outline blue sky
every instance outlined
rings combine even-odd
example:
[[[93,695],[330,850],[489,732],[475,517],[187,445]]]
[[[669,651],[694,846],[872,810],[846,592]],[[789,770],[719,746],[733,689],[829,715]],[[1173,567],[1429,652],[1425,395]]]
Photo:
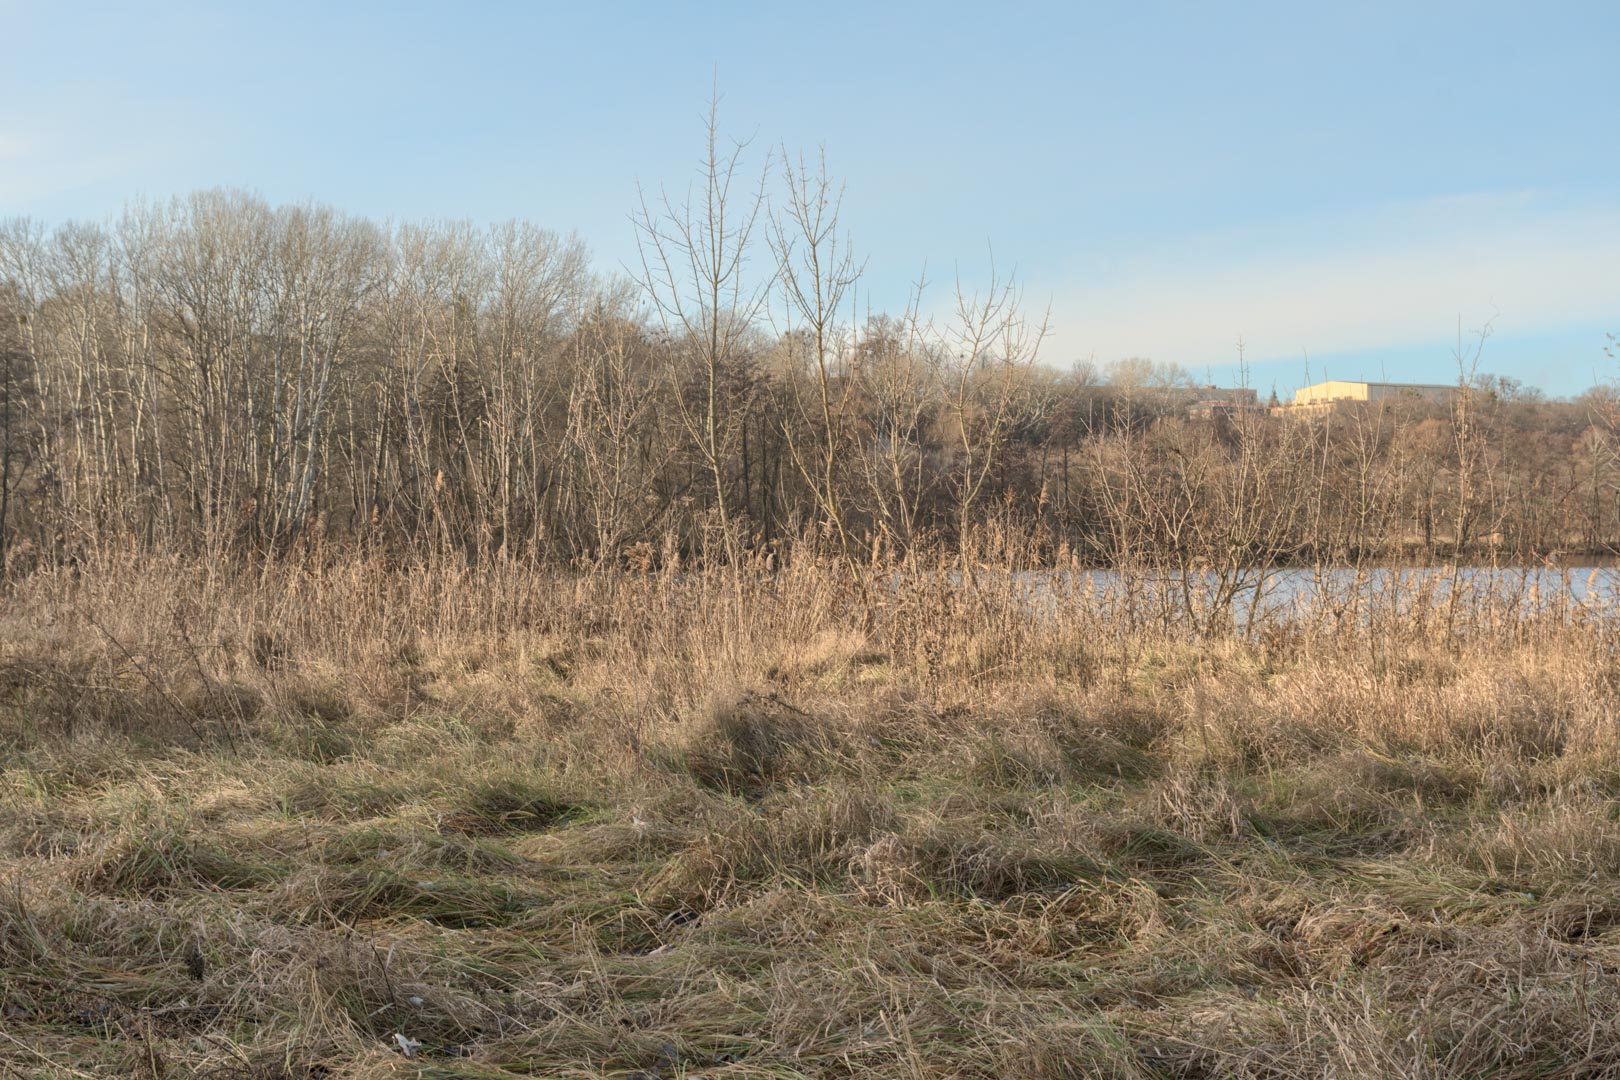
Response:
[[[0,216],[103,218],[134,195],[163,196],[214,185],[250,186],[276,202],[313,198],[377,218],[524,218],[586,238],[603,270],[633,261],[636,183],[685,188],[700,150],[702,110],[718,78],[723,130],[747,138],[757,166],[769,148],[825,149],[831,170],[846,182],[845,224],[869,260],[865,289],[873,309],[897,309],[926,261],[940,308],[953,277],[980,278],[990,258],[1019,270],[1030,303],[1051,305],[1053,329],[1042,358],[1056,367],[1142,354],[1229,382],[1241,338],[1255,386],[1287,390],[1311,376],[1453,379],[1455,336],[1491,324],[1482,367],[1567,395],[1620,371],[1604,354],[1607,331],[1620,332],[1620,3],[1569,3],[893,5],[393,3],[247,4],[0,2]]]

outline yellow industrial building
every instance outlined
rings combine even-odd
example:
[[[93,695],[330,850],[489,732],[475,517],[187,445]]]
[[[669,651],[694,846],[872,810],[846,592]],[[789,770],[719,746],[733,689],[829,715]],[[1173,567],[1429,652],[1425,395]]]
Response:
[[[1457,385],[1435,384],[1423,384],[1330,380],[1303,387],[1296,391],[1292,403],[1284,408],[1291,412],[1314,414],[1326,412],[1341,404],[1362,403],[1376,403],[1389,400],[1407,400],[1441,404],[1449,403],[1459,391]]]

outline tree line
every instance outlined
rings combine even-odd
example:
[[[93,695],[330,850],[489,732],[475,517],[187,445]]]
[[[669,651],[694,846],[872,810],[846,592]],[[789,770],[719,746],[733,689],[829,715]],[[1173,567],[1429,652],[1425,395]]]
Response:
[[[839,190],[820,163],[787,158],[756,174],[710,130],[705,161],[689,194],[647,193],[637,210],[640,264],[628,277],[594,274],[584,243],[525,222],[382,225],[316,204],[275,206],[242,191],[208,190],[164,203],[138,202],[108,224],[0,223],[0,562],[51,560],[112,543],[183,547],[226,555],[340,544],[400,556],[435,554],[597,566],[647,565],[674,557],[738,563],[810,541],[861,567],[940,550],[969,561],[1015,552],[1027,562],[1208,567],[1610,551],[1620,538],[1615,396],[1602,386],[1573,401],[1553,401],[1508,380],[1480,377],[1460,354],[1459,396],[1448,406],[1401,400],[1300,420],[1256,408],[1197,415],[1198,387],[1177,367],[1137,360],[1059,372],[1040,363],[1045,324],[1007,276],[956,287],[942,316],[917,292],[901,312],[857,313],[854,292],[863,268],[839,222]]]

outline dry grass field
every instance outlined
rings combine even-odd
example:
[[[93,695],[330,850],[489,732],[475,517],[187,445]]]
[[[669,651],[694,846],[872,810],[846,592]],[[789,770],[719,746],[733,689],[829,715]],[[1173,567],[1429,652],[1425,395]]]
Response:
[[[1309,613],[1238,633],[1198,633],[1132,605],[1052,591],[1036,607],[1014,577],[919,575],[863,599],[833,563],[791,558],[778,575],[560,575],[507,569],[388,569],[358,560],[252,569],[133,555],[20,578],[0,600],[0,1075],[11,1077],[639,1077],[1540,1077],[1620,1074],[1620,666],[1615,625],[1560,606],[1536,613],[1479,601]]]

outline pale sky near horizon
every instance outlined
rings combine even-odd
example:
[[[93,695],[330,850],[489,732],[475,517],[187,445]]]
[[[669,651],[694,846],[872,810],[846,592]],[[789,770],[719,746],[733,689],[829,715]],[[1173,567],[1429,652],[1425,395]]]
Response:
[[[771,148],[826,152],[830,170],[847,184],[844,221],[868,264],[864,290],[872,308],[897,310],[925,263],[936,292],[983,277],[990,257],[1017,269],[1030,304],[1051,306],[1052,332],[1041,359],[1056,367],[1135,355],[1179,363],[1211,381],[1230,383],[1242,339],[1252,386],[1285,392],[1311,376],[1433,382],[1456,378],[1455,340],[1491,326],[1480,366],[1566,396],[1620,372],[1604,345],[1620,328],[1620,2],[881,5],[398,3],[99,3],[0,1],[0,216],[104,219],[133,196],[162,197],[218,185],[253,188],[275,203],[312,199],[375,218],[527,219],[584,237],[605,272],[633,261],[636,184],[683,190],[694,174],[710,87],[719,82],[721,131],[748,139],[756,168]]]

